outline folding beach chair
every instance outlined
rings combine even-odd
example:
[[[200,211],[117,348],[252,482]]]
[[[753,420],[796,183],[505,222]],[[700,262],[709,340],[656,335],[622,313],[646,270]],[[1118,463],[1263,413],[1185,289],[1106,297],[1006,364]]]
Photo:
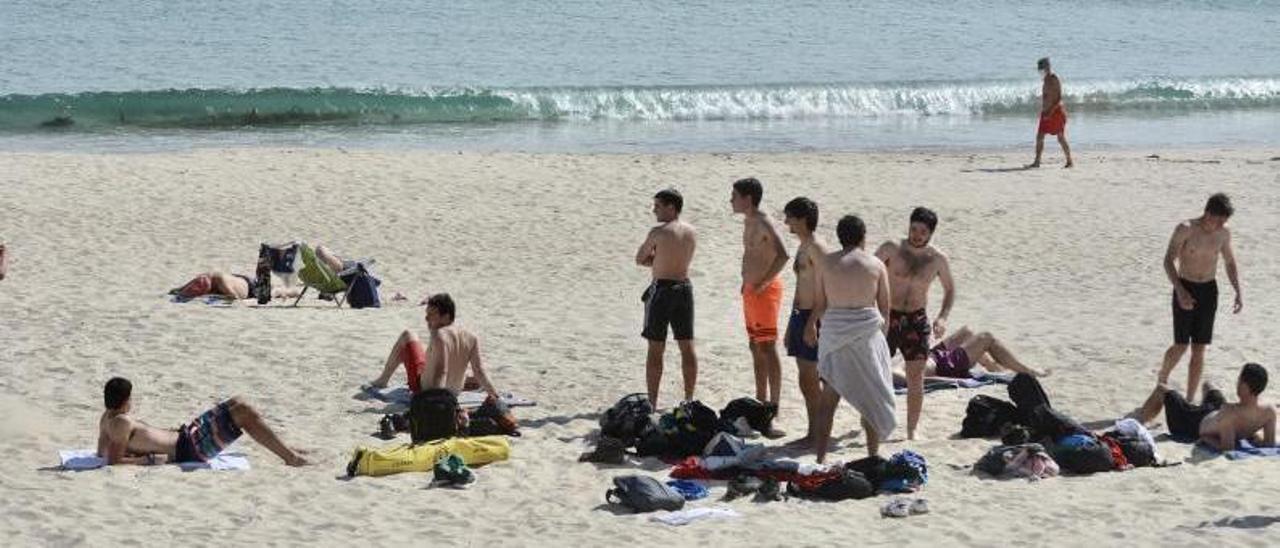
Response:
[[[350,289],[337,273],[333,272],[327,265],[318,259],[314,249],[308,244],[302,243],[299,250],[302,266],[297,273],[298,278],[304,288],[293,304],[295,308],[308,289],[314,288],[322,294],[333,294],[336,306],[341,307]]]

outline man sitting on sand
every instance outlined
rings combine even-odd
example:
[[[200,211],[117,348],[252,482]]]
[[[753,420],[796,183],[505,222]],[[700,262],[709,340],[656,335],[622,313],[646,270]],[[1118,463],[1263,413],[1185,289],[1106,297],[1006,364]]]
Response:
[[[152,427],[132,417],[131,383],[127,379],[116,377],[109,380],[104,387],[104,401],[106,410],[100,418],[97,454],[111,464],[128,464],[147,465],[188,462],[205,462],[215,457],[244,432],[281,458],[288,466],[299,466],[310,464],[298,452],[285,445],[264,421],[256,409],[238,397],[229,398],[176,430],[169,430]]]
[[[1004,372],[1023,373],[1036,377],[1046,376],[1047,372],[1038,371],[1024,364],[1015,357],[1006,344],[989,332],[984,331],[975,333],[966,326],[962,326],[943,341],[932,347],[925,365],[924,373],[925,379],[966,379],[972,377],[971,373],[973,366],[979,364],[989,372]],[[905,372],[895,371],[895,383],[906,385]]]
[[[1139,420],[1145,423],[1155,418],[1163,405],[1168,429],[1173,437],[1188,440],[1197,440],[1223,451],[1236,449],[1237,440],[1247,440],[1259,447],[1271,447],[1275,445],[1276,409],[1273,404],[1259,402],[1258,398],[1266,386],[1268,378],[1267,369],[1256,363],[1246,363],[1240,372],[1236,388],[1239,403],[1226,403],[1223,394],[1206,382],[1202,405],[1193,405],[1181,394],[1163,384],[1157,386],[1140,411]]]
[[[877,455],[879,446],[896,425],[894,395],[890,370],[890,357],[885,335],[885,317],[889,314],[890,292],[887,269],[879,259],[864,250],[866,225],[858,217],[850,215],[839,220],[837,232],[842,249],[821,257],[814,270],[816,288],[814,310],[805,327],[805,342],[818,348],[818,372],[824,384],[814,429],[817,462],[822,463],[826,456],[835,410],[842,396],[859,411],[866,438],[868,455]],[[817,326],[820,318],[822,326],[820,334]]]
[[[475,379],[488,395],[496,399],[501,398],[489,379],[482,363],[478,339],[471,332],[454,325],[456,310],[455,303],[446,292],[429,296],[424,317],[430,333],[430,346],[429,351],[412,330],[404,330],[392,348],[381,375],[365,388],[385,388],[399,366],[404,365],[410,390],[415,394],[426,388],[446,388],[456,394],[462,392],[466,383],[468,366]]]

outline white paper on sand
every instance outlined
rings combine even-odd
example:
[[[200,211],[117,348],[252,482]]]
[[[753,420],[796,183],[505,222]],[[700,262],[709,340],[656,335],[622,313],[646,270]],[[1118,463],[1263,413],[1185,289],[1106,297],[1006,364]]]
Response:
[[[106,461],[97,455],[95,450],[59,450],[59,456],[62,468],[67,470],[80,471],[97,469],[106,465]],[[196,470],[200,469],[219,470],[250,470],[250,464],[246,456],[236,453],[224,453],[207,462],[191,462],[177,463],[184,470]]]

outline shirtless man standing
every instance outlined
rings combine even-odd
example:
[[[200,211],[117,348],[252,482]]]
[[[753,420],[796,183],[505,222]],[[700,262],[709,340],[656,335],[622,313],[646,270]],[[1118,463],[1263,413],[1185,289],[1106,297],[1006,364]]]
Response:
[[[104,387],[104,402],[106,409],[100,418],[97,454],[111,465],[120,464],[149,465],[188,462],[205,462],[215,457],[244,432],[277,455],[289,466],[301,466],[310,463],[296,451],[285,445],[265,422],[255,408],[238,397],[232,397],[175,430],[155,428],[130,416],[132,384],[126,379],[118,377],[109,380]]]
[[[1233,313],[1239,313],[1243,307],[1241,288],[1229,229],[1225,225],[1235,210],[1226,194],[1218,193],[1208,199],[1201,217],[1180,223],[1173,232],[1164,259],[1164,269],[1174,288],[1172,302],[1174,337],[1173,343],[1166,352],[1158,378],[1158,384],[1166,384],[1170,374],[1185,353],[1190,342],[1191,354],[1188,374],[1187,399],[1193,402],[1201,378],[1206,346],[1211,344],[1218,301],[1218,290],[1216,279],[1218,256],[1223,256],[1228,277],[1235,291]]]
[[[645,305],[643,337],[649,341],[646,362],[646,384],[650,402],[656,409],[663,368],[668,324],[680,350],[685,400],[692,400],[695,389],[697,374],[697,360],[694,344],[694,301],[688,270],[697,245],[695,228],[679,218],[684,203],[680,193],[673,189],[659,191],[654,197],[652,211],[659,225],[651,229],[636,253],[635,260],[637,265],[650,267],[652,280],[642,299]]]
[[[1256,447],[1275,447],[1276,407],[1271,404],[1259,403],[1258,399],[1269,379],[1265,367],[1255,363],[1246,363],[1239,374],[1236,390],[1239,403],[1226,403],[1222,393],[1206,383],[1203,405],[1193,405],[1180,394],[1164,385],[1158,386],[1144,405],[1139,418],[1145,423],[1150,421],[1159,413],[1161,406],[1165,408],[1167,426],[1171,435],[1178,439],[1202,441],[1223,451],[1236,449],[1237,440],[1249,440]]]
[[[885,265],[874,256],[865,252],[865,225],[858,217],[850,215],[841,219],[836,229],[842,250],[819,257],[814,265],[815,307],[805,327],[804,337],[807,344],[820,347],[819,370],[824,382],[814,429],[817,462],[822,464],[827,453],[835,410],[842,396],[859,410],[869,456],[877,455],[880,442],[886,438],[895,425],[893,392],[883,318],[890,309],[890,283]],[[872,330],[871,336],[857,332],[868,327]],[[824,323],[819,340],[819,318]]]
[[[946,323],[955,299],[955,288],[946,255],[930,244],[938,220],[935,212],[923,207],[916,207],[910,215],[908,237],[900,242],[886,242],[876,251],[876,256],[887,265],[894,299],[888,321],[888,342],[891,354],[901,351],[905,360],[908,383],[907,410],[907,434],[909,440],[914,440],[923,402],[924,371],[930,348],[930,335],[942,338],[946,332]],[[926,311],[929,289],[934,279],[939,279],[944,290],[943,302],[939,314],[931,325]]]
[[[754,178],[746,178],[734,182],[731,197],[732,212],[745,215],[743,237],[744,251],[741,270],[743,282],[741,288],[745,321],[753,363],[757,400],[776,407],[780,398],[781,369],[780,358],[776,347],[778,318],[784,289],[779,275],[789,258],[778,231],[773,222],[759,208],[763,193],[762,183]],[[774,431],[771,435],[777,437],[782,432]]]
[[[815,306],[817,288],[814,281],[815,263],[830,252],[828,248],[814,233],[819,219],[818,205],[806,197],[798,197],[787,203],[784,209],[786,226],[801,240],[795,254],[794,267],[796,279],[793,307],[784,337],[784,343],[788,355],[795,357],[798,370],[798,383],[805,403],[808,425],[805,436],[791,443],[804,446],[812,443],[818,403],[821,397],[822,387],[817,368],[818,348],[804,341],[804,331]]]
[[[1035,160],[1026,167],[1033,168],[1040,167],[1044,144],[1044,138],[1046,134],[1056,135],[1066,159],[1065,168],[1073,167],[1070,149],[1066,139],[1065,128],[1067,121],[1066,112],[1062,102],[1062,93],[1060,80],[1051,70],[1049,57],[1038,59],[1037,66],[1043,78],[1042,95],[1042,106],[1037,130],[1036,141]]]

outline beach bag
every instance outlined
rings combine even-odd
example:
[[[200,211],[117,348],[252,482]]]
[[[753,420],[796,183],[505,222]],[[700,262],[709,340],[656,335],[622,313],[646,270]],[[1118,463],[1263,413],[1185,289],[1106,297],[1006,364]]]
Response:
[[[681,494],[670,487],[649,476],[629,475],[612,478],[615,489],[611,489],[606,492],[606,502],[625,506],[638,513],[649,512],[660,510],[676,511],[684,507],[685,499]]]
[[[1004,425],[1012,422],[1017,413],[1015,406],[1005,401],[985,395],[976,395],[968,402],[960,433],[962,438],[986,438],[998,435]]]
[[[879,483],[879,490],[883,491],[904,493],[918,491],[928,480],[927,460],[921,455],[911,450],[903,450],[893,455],[885,465],[883,477]]]
[[[354,269],[341,276],[342,281],[348,285],[347,303],[349,307],[356,309],[365,308],[379,308],[381,304],[379,290],[381,281],[376,278],[365,268],[364,264],[358,263]]]
[[[1135,467],[1146,467],[1154,465],[1157,460],[1154,446],[1142,437],[1118,431],[1111,431],[1104,434],[1104,436],[1113,440],[1118,445],[1129,464]]]
[[[1045,451],[1042,445],[1035,443],[1012,444],[993,447],[984,454],[974,466],[975,470],[994,476],[1003,476],[1007,471],[1013,472],[1007,468],[1019,454],[1025,452],[1035,452],[1044,453]]]
[[[623,397],[603,414],[600,419],[600,425],[601,435],[618,439],[628,446],[635,445],[637,438],[652,421],[653,408],[648,399],[647,395],[640,393],[635,393]]]
[[[667,435],[669,446],[668,456],[683,457],[700,454],[719,430],[719,418],[715,411],[695,399],[681,403],[669,413],[662,416],[659,423],[660,427]]]
[[[508,404],[504,401],[489,395],[479,407],[469,413],[468,434],[473,436],[478,435],[490,435],[499,434],[517,437],[521,435],[518,429],[518,423]]]
[[[854,471],[859,473],[873,485],[877,485],[884,478],[886,466],[889,462],[882,457],[877,455],[865,457],[845,464],[845,469]]]
[[[731,425],[740,418],[744,418],[752,429],[762,433],[766,433],[772,431],[772,423],[777,413],[777,406],[773,404],[767,404],[750,397],[742,397],[731,401],[720,413],[719,419],[722,425]],[[736,430],[735,426],[721,429]]]
[[[852,499],[864,499],[875,495],[875,489],[870,481],[862,474],[854,470],[846,468],[838,475],[811,487],[799,482],[789,482],[787,488],[788,494],[803,498],[830,501],[840,501]]]
[[[1089,474],[1108,471],[1112,470],[1115,466],[1110,447],[1091,435],[1085,434],[1073,434],[1059,439],[1052,445],[1051,455],[1063,471],[1075,474]]]
[[[659,427],[656,420],[651,417],[646,417],[646,423],[642,428],[634,443],[637,456],[645,457],[650,456],[663,456],[668,453],[670,445],[667,434],[662,431]]]
[[[451,391],[441,388],[432,388],[421,391],[413,396],[408,414],[409,428],[412,441],[418,443],[457,436],[459,430],[458,426],[460,410],[456,397]]]

